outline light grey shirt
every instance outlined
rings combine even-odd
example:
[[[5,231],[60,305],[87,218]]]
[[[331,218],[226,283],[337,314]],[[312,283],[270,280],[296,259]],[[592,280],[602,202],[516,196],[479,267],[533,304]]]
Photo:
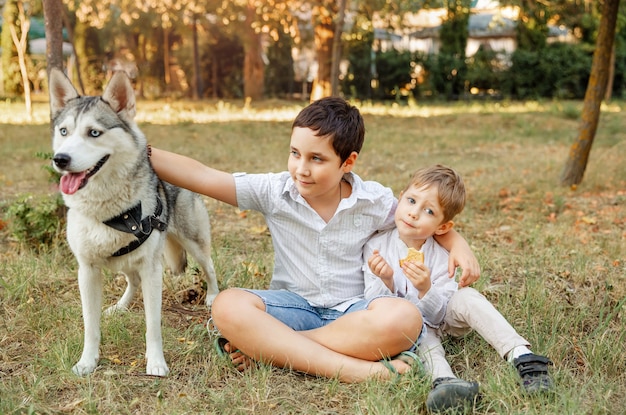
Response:
[[[327,224],[309,205],[299,193],[288,172],[257,174],[235,173],[238,208],[258,211],[263,214],[272,237],[274,253],[274,270],[269,289],[284,289],[299,294],[315,307],[330,308],[342,311],[364,297],[363,258],[363,247],[372,234],[379,230],[388,229],[393,226],[393,217],[397,202],[391,190],[376,182],[364,181],[355,173],[347,173],[344,178],[353,186],[351,196],[341,201],[333,217]]]
[[[449,253],[431,237],[426,240],[420,250],[424,255],[424,262],[431,272],[431,287],[424,297],[419,299],[417,290],[404,274],[399,264],[400,259],[406,257],[408,253],[408,248],[400,238],[396,227],[392,229],[374,235],[366,245],[364,249],[364,260],[365,288],[366,298],[373,298],[380,295],[394,295],[408,299],[418,307],[422,313],[425,323],[432,327],[439,327],[444,320],[448,301],[458,288],[457,282],[452,278],[448,278],[448,261]],[[366,261],[372,254],[375,249],[379,250],[380,254],[393,269],[394,286],[395,292],[391,292],[380,278],[372,273]]]

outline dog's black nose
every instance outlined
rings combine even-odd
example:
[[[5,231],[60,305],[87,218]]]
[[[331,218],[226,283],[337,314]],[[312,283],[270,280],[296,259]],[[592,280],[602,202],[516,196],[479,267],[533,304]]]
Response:
[[[54,164],[59,168],[63,169],[67,167],[70,163],[71,162],[71,158],[69,154],[64,153],[54,154],[53,160]]]

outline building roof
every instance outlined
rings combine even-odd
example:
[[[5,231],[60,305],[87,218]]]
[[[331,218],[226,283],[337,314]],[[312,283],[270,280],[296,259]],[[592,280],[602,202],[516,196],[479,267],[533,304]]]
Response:
[[[515,35],[516,22],[508,18],[496,14],[486,13],[472,14],[469,17],[468,26],[469,36],[474,38],[483,37],[511,37]],[[441,29],[441,25],[434,27],[425,27],[412,32],[409,36],[413,38],[423,39],[427,38],[438,37]]]

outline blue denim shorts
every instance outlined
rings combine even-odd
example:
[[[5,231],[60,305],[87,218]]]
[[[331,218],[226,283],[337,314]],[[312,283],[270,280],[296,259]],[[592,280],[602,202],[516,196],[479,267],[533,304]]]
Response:
[[[382,296],[376,297],[370,300],[363,299],[356,302],[343,312],[332,309],[311,306],[302,296],[286,290],[257,290],[251,289],[237,288],[255,295],[261,299],[264,303],[266,312],[289,327],[296,331],[302,331],[314,329],[325,326],[334,321],[338,318],[351,312],[366,310],[373,300]],[[219,335],[219,330],[214,324],[211,317],[207,323],[207,328],[210,334]]]
[[[315,329],[329,324],[338,318],[349,313],[357,311],[366,310],[372,301],[383,296],[375,297],[369,300],[362,299],[352,305],[344,311],[340,311],[332,309],[311,306],[304,298],[297,294],[286,290],[260,290],[244,289],[244,290],[256,295],[262,299],[266,307],[266,312],[294,330],[299,331]],[[424,324],[418,340],[419,341],[427,327]],[[415,344],[410,350],[415,350]]]

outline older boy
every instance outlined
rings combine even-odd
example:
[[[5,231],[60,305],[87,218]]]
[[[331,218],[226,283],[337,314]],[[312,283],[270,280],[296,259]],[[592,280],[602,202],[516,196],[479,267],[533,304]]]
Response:
[[[525,390],[529,392],[550,390],[552,383],[547,371],[548,359],[534,354],[528,349],[529,343],[517,333],[514,329],[486,298],[472,288],[457,289],[457,283],[447,275],[448,252],[432,238],[444,235],[452,230],[454,217],[464,209],[466,195],[463,181],[455,171],[445,166],[437,165],[418,170],[401,193],[395,215],[396,228],[376,234],[366,245],[364,253],[367,263],[364,267],[366,282],[366,299],[390,293],[410,300],[421,310],[428,329],[420,341],[419,347],[433,380],[433,388],[427,399],[427,407],[431,412],[441,411],[471,403],[478,394],[478,384],[456,378],[447,362],[441,340],[442,335],[461,336],[474,329],[504,357],[517,367]],[[399,261],[407,255],[409,247],[423,252],[424,262]]]
[[[397,203],[390,190],[374,182],[365,182],[352,172],[364,140],[364,123],[358,109],[339,98],[325,98],[311,104],[301,111],[293,123],[288,162],[288,171],[275,174],[231,174],[213,169],[187,157],[152,149],[152,164],[161,179],[244,209],[257,210],[263,214],[271,233],[275,257],[274,271],[269,290],[228,289],[217,295],[212,307],[212,321],[229,343],[221,345],[236,365],[243,367],[247,358],[320,376],[337,377],[344,382],[357,382],[373,377],[389,378],[390,373],[380,359],[397,355],[413,346],[421,332],[422,320],[419,310],[406,300],[387,296],[365,300],[362,261],[363,246],[373,232],[393,226],[393,212]],[[479,268],[476,259],[463,238],[453,232],[444,236],[440,242],[451,250],[451,273],[457,263],[461,266],[469,284],[478,278]],[[390,363],[399,374],[411,368],[403,359],[392,359]]]

